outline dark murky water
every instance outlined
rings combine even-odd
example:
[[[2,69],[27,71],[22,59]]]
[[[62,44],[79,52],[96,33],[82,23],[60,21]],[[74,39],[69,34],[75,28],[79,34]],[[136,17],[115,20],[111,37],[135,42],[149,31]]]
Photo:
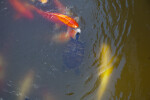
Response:
[[[49,37],[57,31],[54,28],[54,24],[48,22],[37,15],[34,20],[22,19],[14,20],[14,11],[7,0],[1,0],[0,3],[0,71],[0,100],[24,100],[28,98],[31,100],[111,100],[150,100],[150,83],[149,79],[150,61],[150,48],[149,44],[150,32],[150,2],[147,0],[75,0],[67,1],[69,0],[61,0],[61,2],[71,8],[72,12],[76,15],[80,17],[79,24],[82,31],[79,41],[85,43],[85,51],[83,61],[79,67],[80,73],[76,74],[74,69],[67,69],[63,68],[63,60],[62,55],[65,44],[58,44],[47,40],[46,37]]]

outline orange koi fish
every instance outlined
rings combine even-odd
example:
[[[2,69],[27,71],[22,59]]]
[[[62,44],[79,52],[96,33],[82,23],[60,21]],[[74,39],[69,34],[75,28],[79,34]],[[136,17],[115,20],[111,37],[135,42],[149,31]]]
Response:
[[[43,11],[33,6],[33,7],[37,13],[38,13],[46,19],[53,22],[61,22],[68,26],[72,28],[78,28],[79,26],[77,22],[72,18],[66,15],[58,13],[46,12]]]
[[[33,15],[31,11],[27,8],[28,7],[24,5],[27,5],[19,0],[9,0],[10,3],[15,10],[16,10],[20,17],[24,17],[29,19],[33,19]]]

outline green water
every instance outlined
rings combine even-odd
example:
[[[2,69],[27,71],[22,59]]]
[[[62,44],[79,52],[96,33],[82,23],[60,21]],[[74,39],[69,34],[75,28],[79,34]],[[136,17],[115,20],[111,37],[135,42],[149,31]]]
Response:
[[[14,20],[14,11],[7,0],[2,0],[0,3],[0,65],[0,100],[21,100],[23,97],[23,100],[27,97],[31,100],[150,100],[150,81],[149,79],[150,63],[150,1],[148,0],[70,0],[72,1],[64,0],[59,0],[65,5],[70,8],[74,15],[79,17],[79,25],[81,29],[81,33],[79,41],[85,43],[84,57],[82,62],[79,67],[79,74],[73,69],[68,69],[63,67],[63,60],[62,55],[65,44],[61,43],[61,44],[50,42],[47,38],[62,30],[55,30],[55,25],[44,20],[39,16],[35,14],[34,20],[22,19]]]

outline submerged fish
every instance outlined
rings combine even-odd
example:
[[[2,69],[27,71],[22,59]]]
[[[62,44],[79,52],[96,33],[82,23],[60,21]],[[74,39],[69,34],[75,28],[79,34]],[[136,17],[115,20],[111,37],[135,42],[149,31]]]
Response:
[[[77,22],[72,18],[66,15],[58,13],[48,12],[43,11],[33,6],[32,7],[35,11],[46,19],[53,22],[59,22],[63,23],[68,26],[72,28],[78,28],[79,26]]]
[[[41,9],[45,11],[52,9],[50,4],[51,4],[49,0],[35,0],[37,1],[33,1],[32,4],[36,6],[36,7]]]
[[[76,39],[72,39],[71,37],[71,39],[66,46],[63,52],[63,62],[66,68],[67,67],[69,69],[77,69],[78,70],[80,64],[82,63],[84,55],[84,43],[83,43],[79,41],[78,40],[79,35],[77,32]]]
[[[18,16],[17,14],[16,18],[23,17],[30,19],[34,19],[32,18],[34,17],[32,13],[28,7],[28,4],[24,2],[22,2],[19,0],[9,0],[9,2],[12,6],[17,12]]]
[[[49,1],[47,0],[37,0],[43,4],[47,3]]]

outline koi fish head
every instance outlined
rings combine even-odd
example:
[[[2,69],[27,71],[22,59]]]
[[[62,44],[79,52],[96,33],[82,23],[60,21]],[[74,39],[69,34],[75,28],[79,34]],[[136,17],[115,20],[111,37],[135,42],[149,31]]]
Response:
[[[73,28],[78,28],[79,26],[77,22],[73,19],[71,19],[67,25]]]

